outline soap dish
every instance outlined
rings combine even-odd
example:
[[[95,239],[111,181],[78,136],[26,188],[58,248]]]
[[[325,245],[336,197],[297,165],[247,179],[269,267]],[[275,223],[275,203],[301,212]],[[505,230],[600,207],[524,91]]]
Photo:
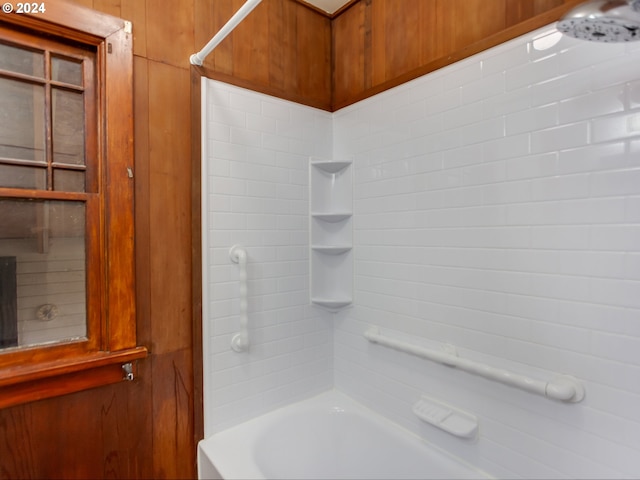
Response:
[[[467,438],[476,438],[478,430],[478,422],[477,417],[473,415],[434,399],[423,395],[419,401],[413,405],[413,412],[422,420],[440,429],[458,437]]]

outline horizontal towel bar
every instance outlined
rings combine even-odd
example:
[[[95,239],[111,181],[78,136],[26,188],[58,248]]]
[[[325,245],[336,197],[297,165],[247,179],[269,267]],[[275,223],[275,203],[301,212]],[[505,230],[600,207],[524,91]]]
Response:
[[[581,383],[573,377],[568,375],[560,375],[552,381],[547,382],[533,379],[523,375],[504,369],[493,367],[489,365],[459,357],[450,353],[418,346],[382,335],[376,327],[365,332],[364,336],[371,342],[449,366],[505,384],[512,386],[556,400],[567,402],[579,402],[584,398],[585,392]]]

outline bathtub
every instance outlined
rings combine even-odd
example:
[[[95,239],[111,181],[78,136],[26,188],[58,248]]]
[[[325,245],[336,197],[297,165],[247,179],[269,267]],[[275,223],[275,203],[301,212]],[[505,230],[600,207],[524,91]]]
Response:
[[[416,436],[354,401],[340,392],[330,391],[310,399],[279,409],[216,434],[198,443],[198,472],[201,479],[221,478],[226,480],[235,479],[417,479],[434,478],[443,479],[492,478],[484,473],[428,445]]]

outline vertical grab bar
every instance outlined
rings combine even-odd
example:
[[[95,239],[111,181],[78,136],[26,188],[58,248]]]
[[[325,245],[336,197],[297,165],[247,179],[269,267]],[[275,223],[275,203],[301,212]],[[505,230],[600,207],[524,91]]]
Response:
[[[242,247],[238,245],[233,245],[229,251],[229,255],[232,262],[239,264],[239,293],[240,301],[239,305],[240,327],[240,332],[233,336],[231,342],[231,348],[237,352],[243,352],[248,350],[249,344],[248,332],[247,299],[247,257],[246,250]]]

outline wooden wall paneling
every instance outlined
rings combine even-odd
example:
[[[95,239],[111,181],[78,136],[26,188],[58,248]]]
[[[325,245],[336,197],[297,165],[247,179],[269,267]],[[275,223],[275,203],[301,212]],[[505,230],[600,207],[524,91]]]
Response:
[[[507,2],[505,16],[505,26],[512,26],[534,16],[534,13],[537,0],[512,0]]]
[[[282,91],[298,89],[298,75],[293,74],[297,71],[297,59],[295,54],[297,25],[295,5],[291,2],[279,0],[268,2],[268,33],[269,79],[268,84],[272,87]]]
[[[446,26],[447,34],[453,36],[453,46],[454,50],[459,50],[480,40],[505,29],[505,3],[511,0],[493,0],[489,2],[485,0],[444,0],[451,4],[446,16]]]
[[[364,9],[363,29],[364,41],[363,53],[364,61],[363,81],[365,89],[371,88],[373,81],[373,71],[375,63],[375,59],[373,58],[375,50],[373,44],[373,15],[372,0],[365,0]],[[385,54],[384,47],[381,52],[383,56]]]
[[[366,69],[370,72],[365,80],[365,88],[370,88],[374,85],[384,82],[387,78],[386,59],[388,54],[386,44],[386,32],[387,28],[386,23],[387,1],[381,1],[373,2],[370,0],[365,7],[365,29],[364,33],[365,37],[365,58],[369,59],[370,63],[370,67]]]
[[[237,76],[259,85],[269,85],[269,49],[268,45],[269,39],[269,1],[259,4],[233,31],[233,75]],[[234,13],[245,3],[245,0],[234,0]]]
[[[195,2],[203,0],[180,1],[172,0],[155,0],[147,2],[146,19],[147,58],[153,60],[188,69],[190,55],[195,52],[194,33],[194,9]]]
[[[524,18],[523,21],[538,15],[542,14],[551,10],[555,8],[563,6],[564,4],[568,4],[571,2],[568,0],[534,0],[534,7],[533,14],[529,18]]]
[[[200,1],[195,3],[196,20],[194,25],[195,29],[196,47],[194,53],[204,47],[208,42],[226,23],[235,13],[233,0],[211,0],[209,1]],[[204,66],[209,69],[230,75],[233,73],[233,33],[231,33],[217,46],[205,60]]]
[[[148,65],[149,99],[149,187],[150,191],[149,222],[150,237],[149,242],[151,307],[150,315],[152,319],[152,351],[157,354],[191,347],[191,216],[190,119],[190,82],[189,71],[166,64],[150,61]]]
[[[512,26],[557,7],[562,6],[565,0],[509,0],[506,4],[506,26],[508,27]]]
[[[126,0],[121,2],[121,17],[132,22],[133,32],[133,52],[135,56],[146,57],[147,53],[146,42],[146,0]]]
[[[285,77],[296,76],[296,90],[301,96],[329,104],[331,100],[331,25],[329,19],[295,3],[289,2],[293,7],[297,7],[296,23],[297,27],[296,44],[298,49],[293,49],[292,53],[296,55],[297,75],[293,75],[286,68],[283,73]]]
[[[332,50],[333,54],[332,69],[332,75],[333,105],[340,105],[355,97],[365,90],[364,74],[365,68],[365,46],[364,42],[365,14],[365,3],[360,1],[334,19],[332,25]]]
[[[154,424],[153,435],[153,457],[155,478],[195,478],[196,448],[194,440],[193,384],[192,353],[190,349],[184,349],[152,357],[153,407],[153,420]]]
[[[148,386],[143,381],[137,380],[132,383],[114,385],[0,410],[0,477],[4,479],[47,478],[85,479],[90,478],[151,478],[151,456],[139,455],[140,451],[150,450],[151,439],[149,435],[151,405],[146,405],[139,400],[149,397]]]
[[[420,13],[423,0],[384,0],[385,9],[383,15],[385,26],[385,51],[384,80],[391,78],[399,72],[405,72],[418,67],[421,61],[421,51],[424,39]]]
[[[93,0],[71,0],[75,3],[84,6],[88,8],[94,8],[93,5]]]
[[[443,19],[447,10],[446,5],[442,0],[428,0],[420,3],[419,15],[421,26],[421,65],[422,65],[441,57],[451,50],[452,46],[452,38],[445,30]]]
[[[216,24],[214,19],[215,13],[219,6],[228,2],[222,0],[218,2],[204,1],[196,2],[194,5],[193,32],[194,30],[194,48],[192,54],[200,50],[213,36],[217,31]],[[212,69],[213,63],[214,51],[205,60],[205,65]]]
[[[36,478],[36,472],[38,465],[35,457],[40,453],[35,450],[35,440],[32,440],[33,431],[30,427],[32,423],[31,416],[31,408],[29,404],[0,410],[0,453],[0,479],[19,479]]]
[[[116,450],[120,452],[126,451],[130,462],[129,467],[129,476],[103,475],[103,478],[158,478],[155,472],[151,454],[155,437],[153,433],[155,422],[153,415],[153,407],[152,362],[147,359],[137,362],[137,370],[136,377],[133,382],[123,382],[111,391],[122,389],[127,395],[116,396],[117,401],[113,405],[113,416],[118,417],[117,432],[118,436],[109,439],[108,446],[112,446],[110,451]],[[124,442],[118,437],[124,433],[128,440]]]
[[[420,0],[416,3],[412,0],[360,0],[332,19],[333,77],[333,91],[332,110],[336,110],[443,67],[558,20],[567,11],[582,2],[577,0]],[[405,53],[407,46],[403,29],[414,32],[412,42],[418,44],[421,50],[419,63],[414,64],[415,50],[410,49]],[[418,18],[417,31],[413,21],[407,19],[412,16]],[[367,46],[367,37],[371,34],[371,50]],[[371,5],[371,15],[367,10],[367,5]],[[369,87],[368,74],[372,81]]]
[[[194,7],[194,16],[193,20],[194,36],[194,50],[190,53],[195,53],[204,47],[209,40],[217,33],[219,27],[215,19],[216,11],[219,11],[222,5],[228,4],[228,1],[221,0],[216,2],[208,1],[203,1],[195,2]],[[216,49],[204,60],[204,65],[209,68],[214,68],[213,60],[215,57]],[[224,20],[220,20],[220,27],[224,24]]]
[[[88,395],[82,393],[13,407],[0,411],[0,424],[8,428],[2,432],[12,439],[3,450],[3,478],[97,478],[102,472],[102,447],[99,436],[100,404],[87,402]],[[20,457],[28,459],[29,465],[21,471],[10,471],[11,466],[5,461],[5,453],[10,453],[6,459]],[[71,449],[69,439],[70,435],[75,440],[83,440]],[[94,438],[88,441],[87,426],[92,428]],[[81,418],[82,422],[72,421]],[[25,473],[29,477],[20,477]],[[49,421],[43,422],[46,417]]]
[[[151,461],[151,456],[145,453],[151,451],[154,437],[149,433],[153,431],[153,424],[151,396],[151,362],[139,362],[137,375],[133,385],[120,384],[103,396],[104,402],[101,408],[100,427],[103,449],[102,455],[103,461],[102,478],[148,478],[153,477],[153,465]]]
[[[121,4],[121,0],[93,0],[93,7],[94,9],[117,17],[122,18]]]
[[[433,47],[425,50],[425,55],[422,63],[423,65],[442,57],[455,50],[455,36],[452,34],[449,20],[451,4],[446,0],[431,0],[432,3],[427,10],[426,16],[433,17],[429,21],[429,26],[433,29],[433,33],[430,37]]]
[[[206,59],[200,73],[211,78],[319,108],[331,109],[331,20],[294,0],[265,0],[232,31],[213,51]],[[213,10],[202,7],[201,12],[213,12],[216,18],[214,27],[209,27],[205,21],[196,21],[196,28],[199,50],[243,4],[242,0],[222,0],[213,4]]]
[[[569,0],[534,0],[534,15],[538,15],[540,14],[561,6],[565,4],[569,4],[572,2]]]

